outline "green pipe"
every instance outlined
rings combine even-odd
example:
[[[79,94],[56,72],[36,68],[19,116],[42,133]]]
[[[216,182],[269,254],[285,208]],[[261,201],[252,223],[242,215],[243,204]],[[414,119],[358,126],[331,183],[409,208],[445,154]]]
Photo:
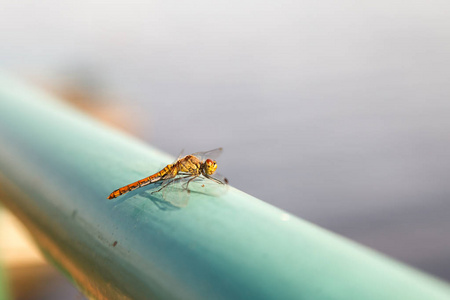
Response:
[[[105,126],[45,94],[27,87],[3,76],[0,81],[0,199],[24,223],[47,258],[61,269],[82,290],[91,298],[100,299],[386,299],[450,299],[450,289],[448,285],[298,218],[233,188],[220,198],[192,192],[189,203],[185,208],[176,208],[163,201],[160,194],[150,194],[148,189],[142,188],[113,200],[106,199],[110,192],[123,185],[149,175],[174,159],[134,138]]]

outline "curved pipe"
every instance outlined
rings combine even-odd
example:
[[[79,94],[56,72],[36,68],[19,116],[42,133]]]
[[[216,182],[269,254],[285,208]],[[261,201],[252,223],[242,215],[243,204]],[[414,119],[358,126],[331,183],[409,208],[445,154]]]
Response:
[[[233,188],[219,198],[192,192],[189,204],[186,208],[175,208],[143,188],[110,201],[105,198],[117,187],[149,175],[163,164],[171,162],[172,158],[129,136],[109,128],[45,94],[22,85],[5,77],[0,77],[0,200],[25,224],[44,254],[90,297],[97,299],[394,299],[449,299],[450,291],[448,285],[293,216]]]

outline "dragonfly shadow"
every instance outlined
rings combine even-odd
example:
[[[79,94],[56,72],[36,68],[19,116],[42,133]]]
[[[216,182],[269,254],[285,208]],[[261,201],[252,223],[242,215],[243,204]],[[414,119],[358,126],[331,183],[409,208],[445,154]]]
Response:
[[[153,193],[158,189],[159,185],[155,185],[157,186],[150,187],[146,189],[138,191],[137,190],[129,192],[116,198],[112,200],[117,204],[121,204],[130,199],[136,196],[140,196],[141,197],[149,200],[154,203],[156,207],[160,210],[167,211],[179,210],[180,207],[175,206],[170,203],[162,198],[160,193]]]
[[[127,200],[133,197],[138,194],[135,190],[124,195],[122,195],[116,198],[111,199],[108,201],[113,201],[116,205],[121,204]]]
[[[152,201],[158,209],[165,211],[169,211],[178,210],[181,208],[176,206],[175,206],[169,202],[161,198],[159,194],[157,193],[152,193],[155,191],[151,189],[150,190],[142,191],[139,195]]]

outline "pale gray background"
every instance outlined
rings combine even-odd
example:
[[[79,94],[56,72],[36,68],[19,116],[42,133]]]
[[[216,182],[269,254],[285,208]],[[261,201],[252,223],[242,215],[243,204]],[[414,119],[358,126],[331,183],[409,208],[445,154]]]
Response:
[[[27,0],[2,2],[0,13],[0,59],[3,68],[14,74],[46,78],[58,83],[69,80],[88,85],[96,92],[116,96],[145,118],[146,124],[138,134],[154,146],[176,155],[183,147],[188,153],[222,146],[226,149],[219,162],[219,169],[235,187],[297,215],[450,281],[450,7],[450,1],[314,1],[310,0],[298,1],[96,1]]]

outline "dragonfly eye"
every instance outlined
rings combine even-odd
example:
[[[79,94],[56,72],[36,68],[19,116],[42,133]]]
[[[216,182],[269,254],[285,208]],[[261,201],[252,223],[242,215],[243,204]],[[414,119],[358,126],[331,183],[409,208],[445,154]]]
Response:
[[[205,163],[205,173],[208,175],[213,175],[217,168],[217,166],[216,162],[210,159],[207,159]]]

